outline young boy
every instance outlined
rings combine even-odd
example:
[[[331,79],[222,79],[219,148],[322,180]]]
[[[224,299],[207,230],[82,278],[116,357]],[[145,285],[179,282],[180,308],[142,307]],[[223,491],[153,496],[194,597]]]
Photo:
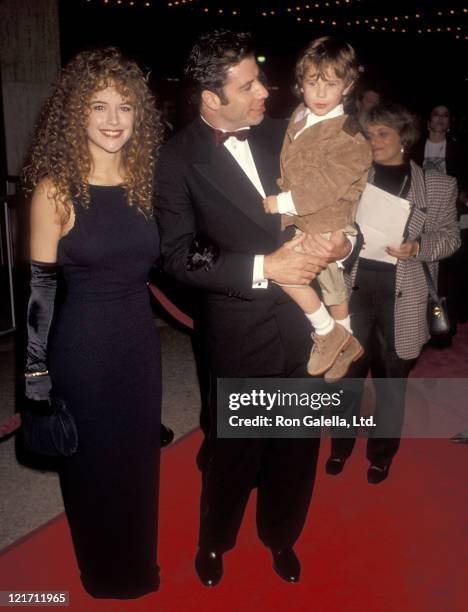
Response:
[[[264,201],[265,212],[281,213],[283,226],[294,225],[298,232],[304,232],[310,235],[319,234],[332,241],[342,239],[342,232],[352,235],[357,234],[353,224],[357,204],[366,183],[368,170],[371,164],[370,148],[356,120],[344,114],[342,101],[352,88],[359,73],[359,66],[354,48],[331,37],[322,37],[311,42],[296,63],[296,89],[303,99],[291,118],[284,141],[281,156],[281,178],[277,181],[282,192],[277,196],[269,196]],[[324,304],[311,286],[283,286],[283,288],[302,309],[314,328],[314,343],[307,369],[314,376],[325,374],[325,378],[335,379],[344,376],[350,364],[362,355],[363,350],[359,342],[352,336],[345,283],[341,267],[332,262],[318,277]]]

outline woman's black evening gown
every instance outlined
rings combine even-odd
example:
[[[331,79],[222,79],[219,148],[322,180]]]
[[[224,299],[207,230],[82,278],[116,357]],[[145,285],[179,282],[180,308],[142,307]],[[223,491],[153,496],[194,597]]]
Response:
[[[161,384],[159,339],[150,306],[146,282],[148,271],[158,254],[159,244],[156,223],[127,204],[125,190],[120,186],[90,186],[91,202],[87,209],[75,202],[75,225],[59,244],[58,261],[63,270],[65,292],[57,311],[50,340],[49,361],[54,393],[65,400],[76,421],[80,447],[75,455],[64,460],[60,473],[62,493],[83,584],[93,597],[132,598],[156,590],[160,584],[156,557],[159,474]]]

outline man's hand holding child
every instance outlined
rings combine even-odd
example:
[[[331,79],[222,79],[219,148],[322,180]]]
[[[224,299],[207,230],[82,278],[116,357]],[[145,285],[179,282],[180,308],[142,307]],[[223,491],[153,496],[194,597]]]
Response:
[[[263,203],[264,209],[267,214],[277,214],[278,212],[278,203],[277,196],[267,196],[263,201]]]

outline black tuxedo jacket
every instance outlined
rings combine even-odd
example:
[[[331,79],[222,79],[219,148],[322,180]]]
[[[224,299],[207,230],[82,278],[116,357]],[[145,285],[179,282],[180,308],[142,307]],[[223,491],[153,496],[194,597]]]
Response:
[[[198,118],[164,145],[157,165],[156,182],[156,213],[161,235],[161,248],[164,270],[183,282],[203,291],[203,308],[196,323],[204,341],[211,370],[218,376],[282,376],[299,374],[310,349],[310,327],[303,314],[281,289],[270,282],[268,289],[252,289],[254,255],[273,253],[281,244],[280,215],[265,215],[261,196],[225,146],[216,146],[211,128]],[[278,193],[279,155],[286,125],[282,122],[265,119],[262,124],[251,129],[249,144],[266,196]],[[203,232],[220,246],[220,255],[216,263],[209,271],[202,269],[190,272],[186,270],[187,255],[196,232]]]

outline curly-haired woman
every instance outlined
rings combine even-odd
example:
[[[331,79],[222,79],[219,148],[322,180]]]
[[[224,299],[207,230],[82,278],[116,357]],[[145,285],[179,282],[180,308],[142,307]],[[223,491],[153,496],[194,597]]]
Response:
[[[24,170],[25,188],[32,192],[31,219],[31,296],[28,309],[28,336],[26,394],[31,400],[47,400],[50,393],[64,400],[75,421],[78,434],[77,452],[61,461],[60,480],[66,512],[84,587],[93,597],[134,598],[159,589],[159,571],[156,558],[161,387],[159,339],[152,316],[146,284],[147,274],[160,249],[157,228],[152,215],[152,182],[156,157],[162,133],[159,115],[143,73],[135,63],[124,59],[115,48],[81,52],[66,66],[44,108],[35,133],[30,159]],[[55,299],[58,271],[65,290]]]

